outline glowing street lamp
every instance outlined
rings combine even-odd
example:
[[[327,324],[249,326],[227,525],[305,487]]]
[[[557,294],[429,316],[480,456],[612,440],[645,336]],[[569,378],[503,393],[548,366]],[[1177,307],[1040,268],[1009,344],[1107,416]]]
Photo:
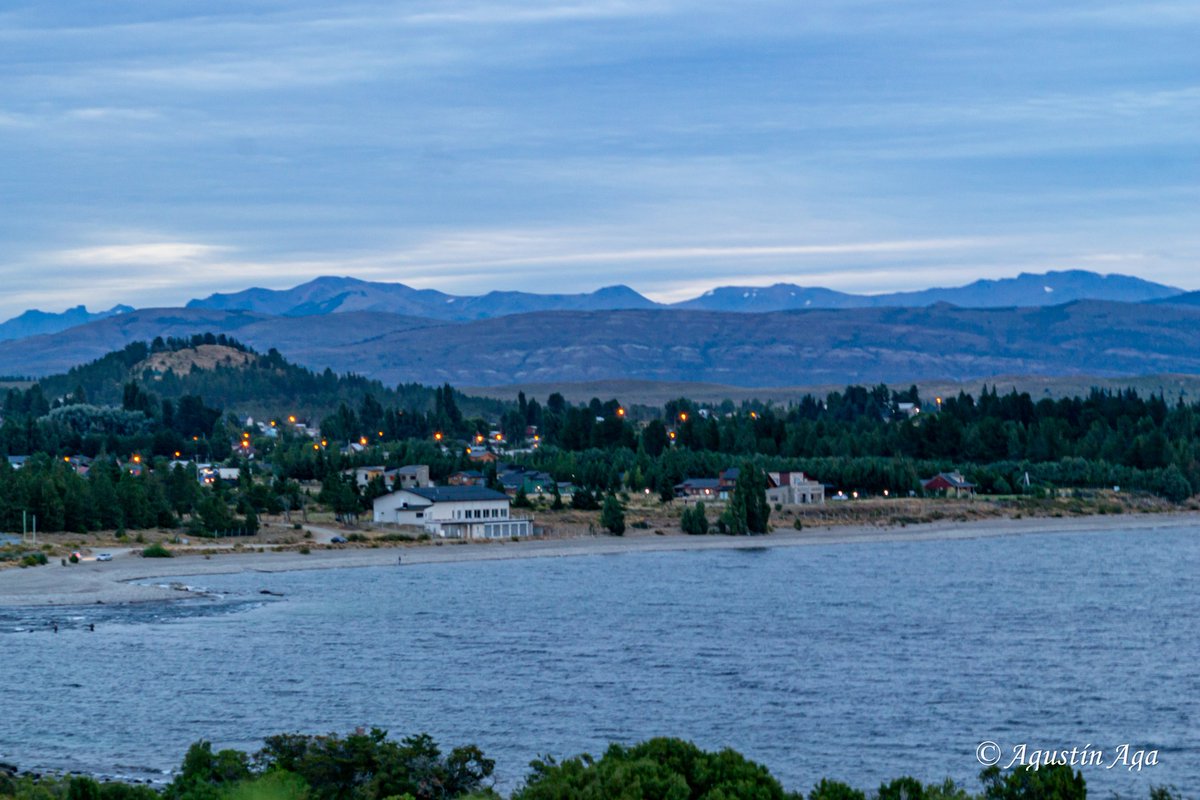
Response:
[[[626,410],[622,407],[618,407],[616,411],[617,416],[622,417],[626,416]]]
[[[443,437],[443,433],[439,431],[440,432],[435,432],[434,437],[435,441],[439,441],[438,442],[442,441]]]

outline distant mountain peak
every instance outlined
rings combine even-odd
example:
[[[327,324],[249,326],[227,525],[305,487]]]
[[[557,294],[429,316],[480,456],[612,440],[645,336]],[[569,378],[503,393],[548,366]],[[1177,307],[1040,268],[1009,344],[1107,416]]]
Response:
[[[109,317],[133,311],[131,307],[123,305],[117,305],[106,311],[89,312],[85,305],[81,304],[67,309],[61,313],[47,312],[36,309],[27,310],[18,316],[0,324],[0,341],[26,338],[32,336],[56,333],[73,327]]]

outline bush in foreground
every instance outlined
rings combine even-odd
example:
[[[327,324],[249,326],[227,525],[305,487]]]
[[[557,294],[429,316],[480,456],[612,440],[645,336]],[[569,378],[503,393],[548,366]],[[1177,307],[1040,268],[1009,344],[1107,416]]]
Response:
[[[174,556],[167,548],[160,543],[155,543],[141,550],[142,556],[148,558],[170,558]]]
[[[175,779],[160,791],[147,786],[97,781],[83,776],[55,777],[14,776],[0,763],[0,800],[441,800],[445,798],[500,798],[491,785],[494,763],[472,744],[444,753],[426,733],[393,741],[379,728],[342,735],[283,734],[266,738],[263,748],[252,756],[234,749],[215,751],[205,740],[190,746]],[[807,794],[786,791],[767,768],[730,749],[710,753],[682,739],[656,738],[631,746],[612,744],[598,760],[585,753],[559,762],[549,758],[534,761],[523,785],[511,795],[512,800],[1087,800],[1083,774],[1061,764],[1034,770],[1023,766],[1006,773],[993,766],[979,774],[983,792],[973,793],[949,780],[928,784],[904,776],[868,792],[837,781],[823,779]],[[1175,791],[1160,787],[1150,789],[1150,800],[1182,800]]]

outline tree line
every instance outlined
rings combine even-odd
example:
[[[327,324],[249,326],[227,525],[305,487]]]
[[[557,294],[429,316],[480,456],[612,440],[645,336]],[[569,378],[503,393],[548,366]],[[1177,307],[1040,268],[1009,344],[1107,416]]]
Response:
[[[658,408],[624,406],[615,399],[573,405],[554,392],[543,403],[519,393],[515,402],[477,401],[448,386],[383,388],[378,382],[291,366],[276,351],[260,357],[229,338],[211,335],[135,344],[69,372],[5,394],[0,453],[33,457],[19,470],[0,464],[0,525],[18,530],[22,511],[37,515],[42,529],[81,531],[188,524],[199,530],[255,527],[259,515],[301,509],[309,500],[300,483],[321,482],[317,501],[350,518],[370,508],[371,500],[387,490],[381,483],[361,488],[342,474],[353,466],[428,464],[435,483],[460,470],[480,469],[495,487],[496,465],[475,460],[481,451],[499,449],[502,457],[578,487],[576,508],[600,509],[606,494],[643,491],[670,502],[678,483],[735,466],[755,471],[800,470],[838,490],[904,495],[921,492],[921,478],[958,468],[985,493],[1041,492],[1056,487],[1119,487],[1154,492],[1176,502],[1189,498],[1200,484],[1200,416],[1194,403],[1128,391],[1092,391],[1087,396],[1034,401],[1029,394],[985,388],[978,397],[922,398],[916,389],[852,386],[819,398],[810,394],[789,405],[746,403],[701,404],[681,397]],[[187,375],[130,375],[150,354],[212,342],[257,357],[254,367],[193,370]],[[274,428],[254,427],[199,390],[207,386],[231,403],[259,390],[286,398],[269,416]],[[177,459],[245,466],[237,486],[203,486],[166,463]],[[334,402],[332,411],[302,429],[287,408]],[[734,531],[763,517],[743,498],[735,497]],[[97,460],[85,478],[77,474],[76,456]],[[307,434],[319,425],[319,440]]]

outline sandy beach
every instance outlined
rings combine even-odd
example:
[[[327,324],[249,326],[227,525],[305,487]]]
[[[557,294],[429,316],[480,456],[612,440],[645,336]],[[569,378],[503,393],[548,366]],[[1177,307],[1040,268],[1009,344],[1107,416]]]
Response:
[[[416,568],[423,564],[523,558],[556,558],[645,552],[929,541],[1037,534],[1142,531],[1200,527],[1200,513],[1187,513],[1056,518],[990,519],[967,522],[940,522],[916,526],[845,526],[778,532],[756,537],[663,535],[643,534],[622,537],[596,536],[539,540],[432,544],[377,548],[359,547],[314,550],[307,555],[293,550],[250,552],[215,551],[210,555],[190,554],[168,559],[144,559],[135,551],[117,552],[111,562],[86,561],[65,567],[54,565],[0,571],[0,606],[49,606],[144,602],[177,599],[186,596],[182,587],[170,587],[173,580],[183,576],[385,566]],[[142,582],[162,579],[159,585],[147,585]]]

